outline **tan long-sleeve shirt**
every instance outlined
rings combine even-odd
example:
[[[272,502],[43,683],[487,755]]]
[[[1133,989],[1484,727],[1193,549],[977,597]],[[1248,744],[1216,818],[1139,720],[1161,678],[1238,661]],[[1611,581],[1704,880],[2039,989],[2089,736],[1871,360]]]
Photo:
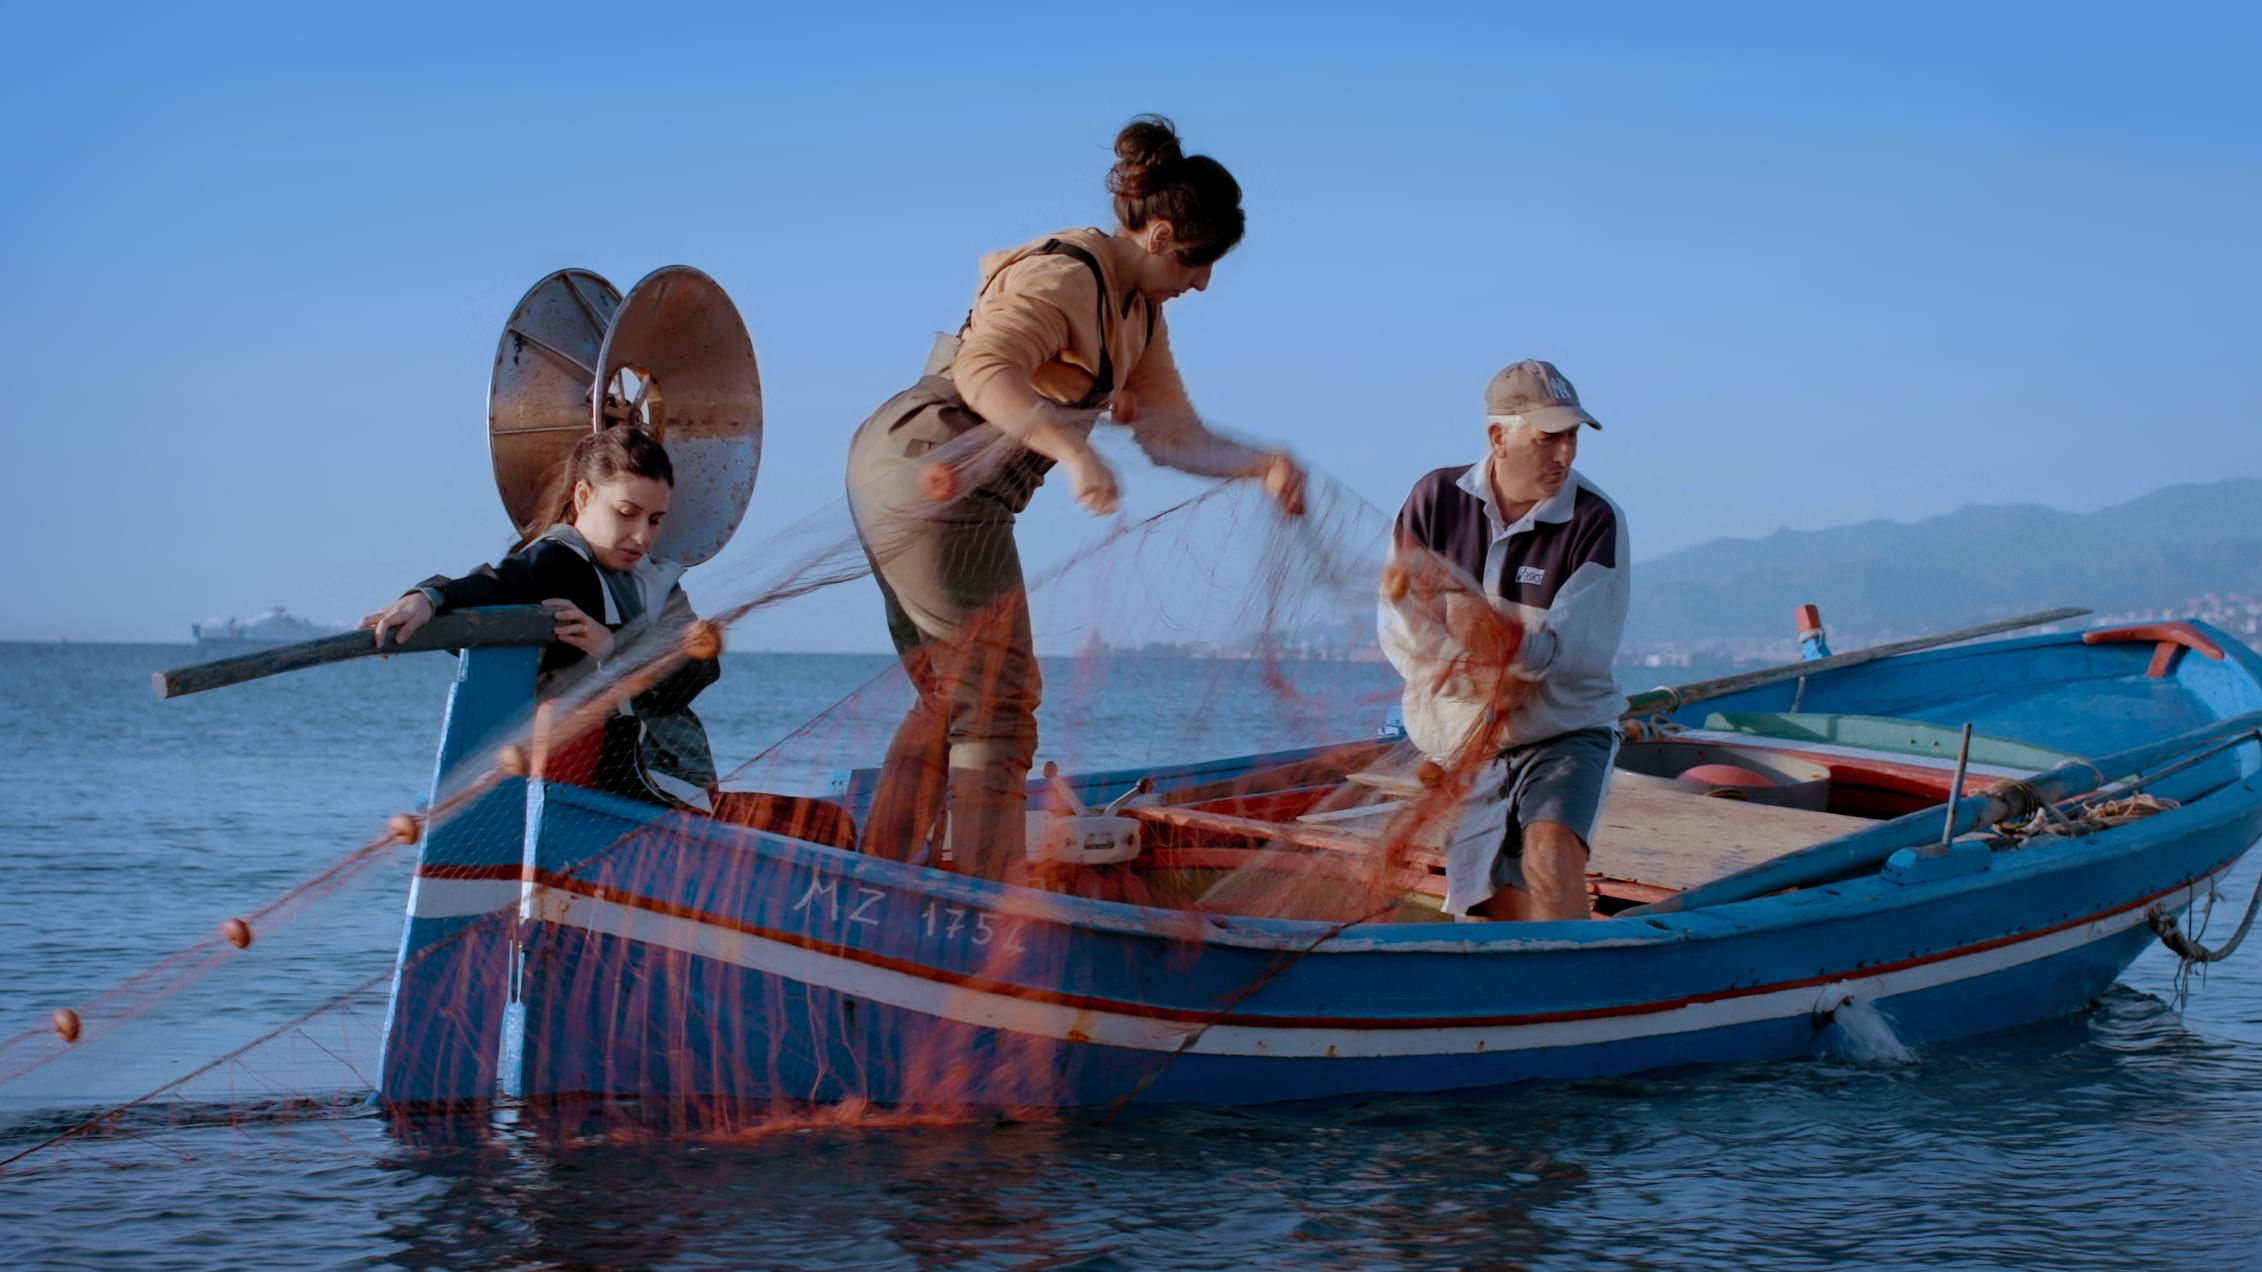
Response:
[[[994,386],[1020,380],[1049,400],[1067,406],[1089,395],[1101,366],[1102,339],[1113,336],[1108,351],[1119,389],[1128,390],[1137,406],[1127,424],[1140,448],[1158,463],[1201,475],[1247,476],[1266,454],[1210,432],[1195,413],[1170,351],[1167,323],[1158,309],[1150,317],[1149,302],[1119,279],[1109,234],[1096,229],[1063,230],[1015,249],[987,254],[982,261],[983,280],[949,372],[971,410],[989,420],[1005,410]],[[1049,238],[1080,247],[1099,261],[1110,309],[1104,333],[1092,271],[1073,255],[1035,253]]]

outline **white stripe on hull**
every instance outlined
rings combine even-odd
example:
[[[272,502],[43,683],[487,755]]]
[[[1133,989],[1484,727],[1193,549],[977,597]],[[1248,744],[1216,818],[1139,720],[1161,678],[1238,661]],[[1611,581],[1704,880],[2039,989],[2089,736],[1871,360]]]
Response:
[[[2137,907],[2045,935],[1878,975],[1614,1016],[1538,1023],[1417,1028],[1310,1028],[1227,1023],[1214,1026],[1036,1001],[935,980],[694,920],[544,887],[535,888],[530,918],[674,950],[967,1025],[1050,1038],[1146,1050],[1234,1056],[1369,1058],[1431,1056],[1588,1045],[1681,1034],[1827,1012],[1854,998],[1872,1002],[1997,973],[2119,935],[2143,923],[2149,906]],[[2207,882],[2161,897],[2158,903],[2180,910]]]
[[[412,918],[438,918],[469,917],[518,906],[521,902],[523,886],[519,879],[455,879],[419,875],[412,878],[407,914]]]

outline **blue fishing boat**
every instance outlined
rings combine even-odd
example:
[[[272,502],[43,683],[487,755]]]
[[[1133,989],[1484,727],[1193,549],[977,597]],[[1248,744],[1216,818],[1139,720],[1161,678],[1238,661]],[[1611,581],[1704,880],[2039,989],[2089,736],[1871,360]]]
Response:
[[[1160,1103],[1234,1104],[1464,1088],[1814,1054],[1840,1045],[1852,1020],[1920,1045],[2077,1012],[2157,939],[2191,960],[2227,953],[2180,927],[2262,834],[2262,658],[2205,623],[2163,623],[1967,642],[2081,614],[2065,610],[1834,656],[1811,609],[1801,615],[1807,659],[1789,667],[1635,696],[1589,868],[1595,920],[1488,924],[1447,922],[1436,842],[1441,787],[1404,742],[1345,718],[1341,745],[1033,778],[1028,880],[1000,883],[912,863],[917,845],[862,842],[880,774],[846,770],[824,790],[725,793],[712,814],[639,803],[594,789],[581,737],[614,706],[601,698],[536,704],[536,666],[553,621],[539,610],[449,613],[394,648],[460,648],[388,1007],[376,1099],[395,1111],[604,1105],[676,1120],[783,1103],[1090,1111]],[[517,526],[538,509],[539,477],[578,431],[635,419],[678,454],[669,543],[687,566],[721,549],[746,509],[760,455],[759,383],[743,324],[710,278],[670,266],[623,296],[592,272],[565,269],[538,282],[513,313],[497,352],[488,418],[498,486]],[[363,633],[159,675],[164,696],[375,651]],[[717,655],[715,630],[646,663]]]
[[[1905,1044],[1960,1038],[2080,1011],[2157,938],[2210,955],[2176,927],[2262,835],[2262,659],[2221,631],[2193,622],[2019,637],[1890,657],[1836,656],[1730,693],[1645,695],[1595,844],[1592,922],[1448,923],[1433,905],[1442,880],[1418,852],[1387,867],[1403,903],[1355,922],[1252,916],[1167,902],[1224,871],[1360,862],[1361,828],[1413,798],[1390,740],[1052,778],[1031,786],[1064,819],[1134,790],[1111,814],[1139,827],[1131,860],[1079,868],[1117,880],[1114,889],[1014,887],[859,853],[855,841],[877,774],[843,773],[827,798],[769,798],[746,825],[630,802],[494,758],[490,744],[533,711],[534,648],[469,648],[448,706],[435,791],[459,809],[423,839],[388,1016],[379,1101],[398,1109],[599,1099],[670,1110],[856,1100],[886,1105],[1108,1110],[1135,1103],[1231,1104],[1456,1089],[1814,1054],[1834,1047],[1841,1013],[1876,1013]],[[1700,775],[1725,763],[1799,798],[1723,798]]]

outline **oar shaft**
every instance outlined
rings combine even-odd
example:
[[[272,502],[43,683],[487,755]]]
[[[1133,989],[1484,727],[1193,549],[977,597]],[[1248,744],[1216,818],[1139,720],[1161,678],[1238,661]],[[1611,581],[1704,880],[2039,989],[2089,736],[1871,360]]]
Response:
[[[2060,608],[1928,636],[1874,646],[1816,660],[1807,660],[1674,687],[1661,687],[1631,696],[1622,719],[1674,709],[1748,689],[1986,636],[2080,617],[2092,612],[2082,608]]]
[[[390,641],[380,650],[366,629],[154,673],[153,686],[158,698],[172,698],[296,670],[373,655],[505,645],[545,644],[554,639],[555,618],[541,606],[510,606],[458,611],[428,621],[406,641]]]

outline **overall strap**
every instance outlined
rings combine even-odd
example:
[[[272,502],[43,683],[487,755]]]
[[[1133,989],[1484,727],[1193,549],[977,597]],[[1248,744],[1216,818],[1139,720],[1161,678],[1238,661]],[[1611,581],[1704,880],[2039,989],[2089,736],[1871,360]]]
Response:
[[[1109,336],[1107,287],[1104,273],[1094,255],[1080,246],[1049,238],[1032,255],[1063,255],[1078,260],[1090,270],[1095,282],[1100,338],[1100,361],[1094,380],[1094,391],[1086,398],[1111,393],[1117,387]]]
[[[1062,255],[1078,260],[1091,271],[1095,283],[1097,315],[1100,333],[1100,357],[1092,388],[1080,405],[1088,407],[1104,405],[1117,386],[1108,321],[1109,308],[1106,277],[1095,255],[1079,245],[1052,238],[1008,262],[985,280],[981,290],[986,292],[988,284],[1012,265],[1033,256]],[[1152,343],[1156,318],[1155,308],[1150,302],[1147,307],[1147,340]],[[962,338],[971,327],[972,311],[971,307],[958,333]],[[1124,307],[1127,315],[1129,302],[1128,296]]]

